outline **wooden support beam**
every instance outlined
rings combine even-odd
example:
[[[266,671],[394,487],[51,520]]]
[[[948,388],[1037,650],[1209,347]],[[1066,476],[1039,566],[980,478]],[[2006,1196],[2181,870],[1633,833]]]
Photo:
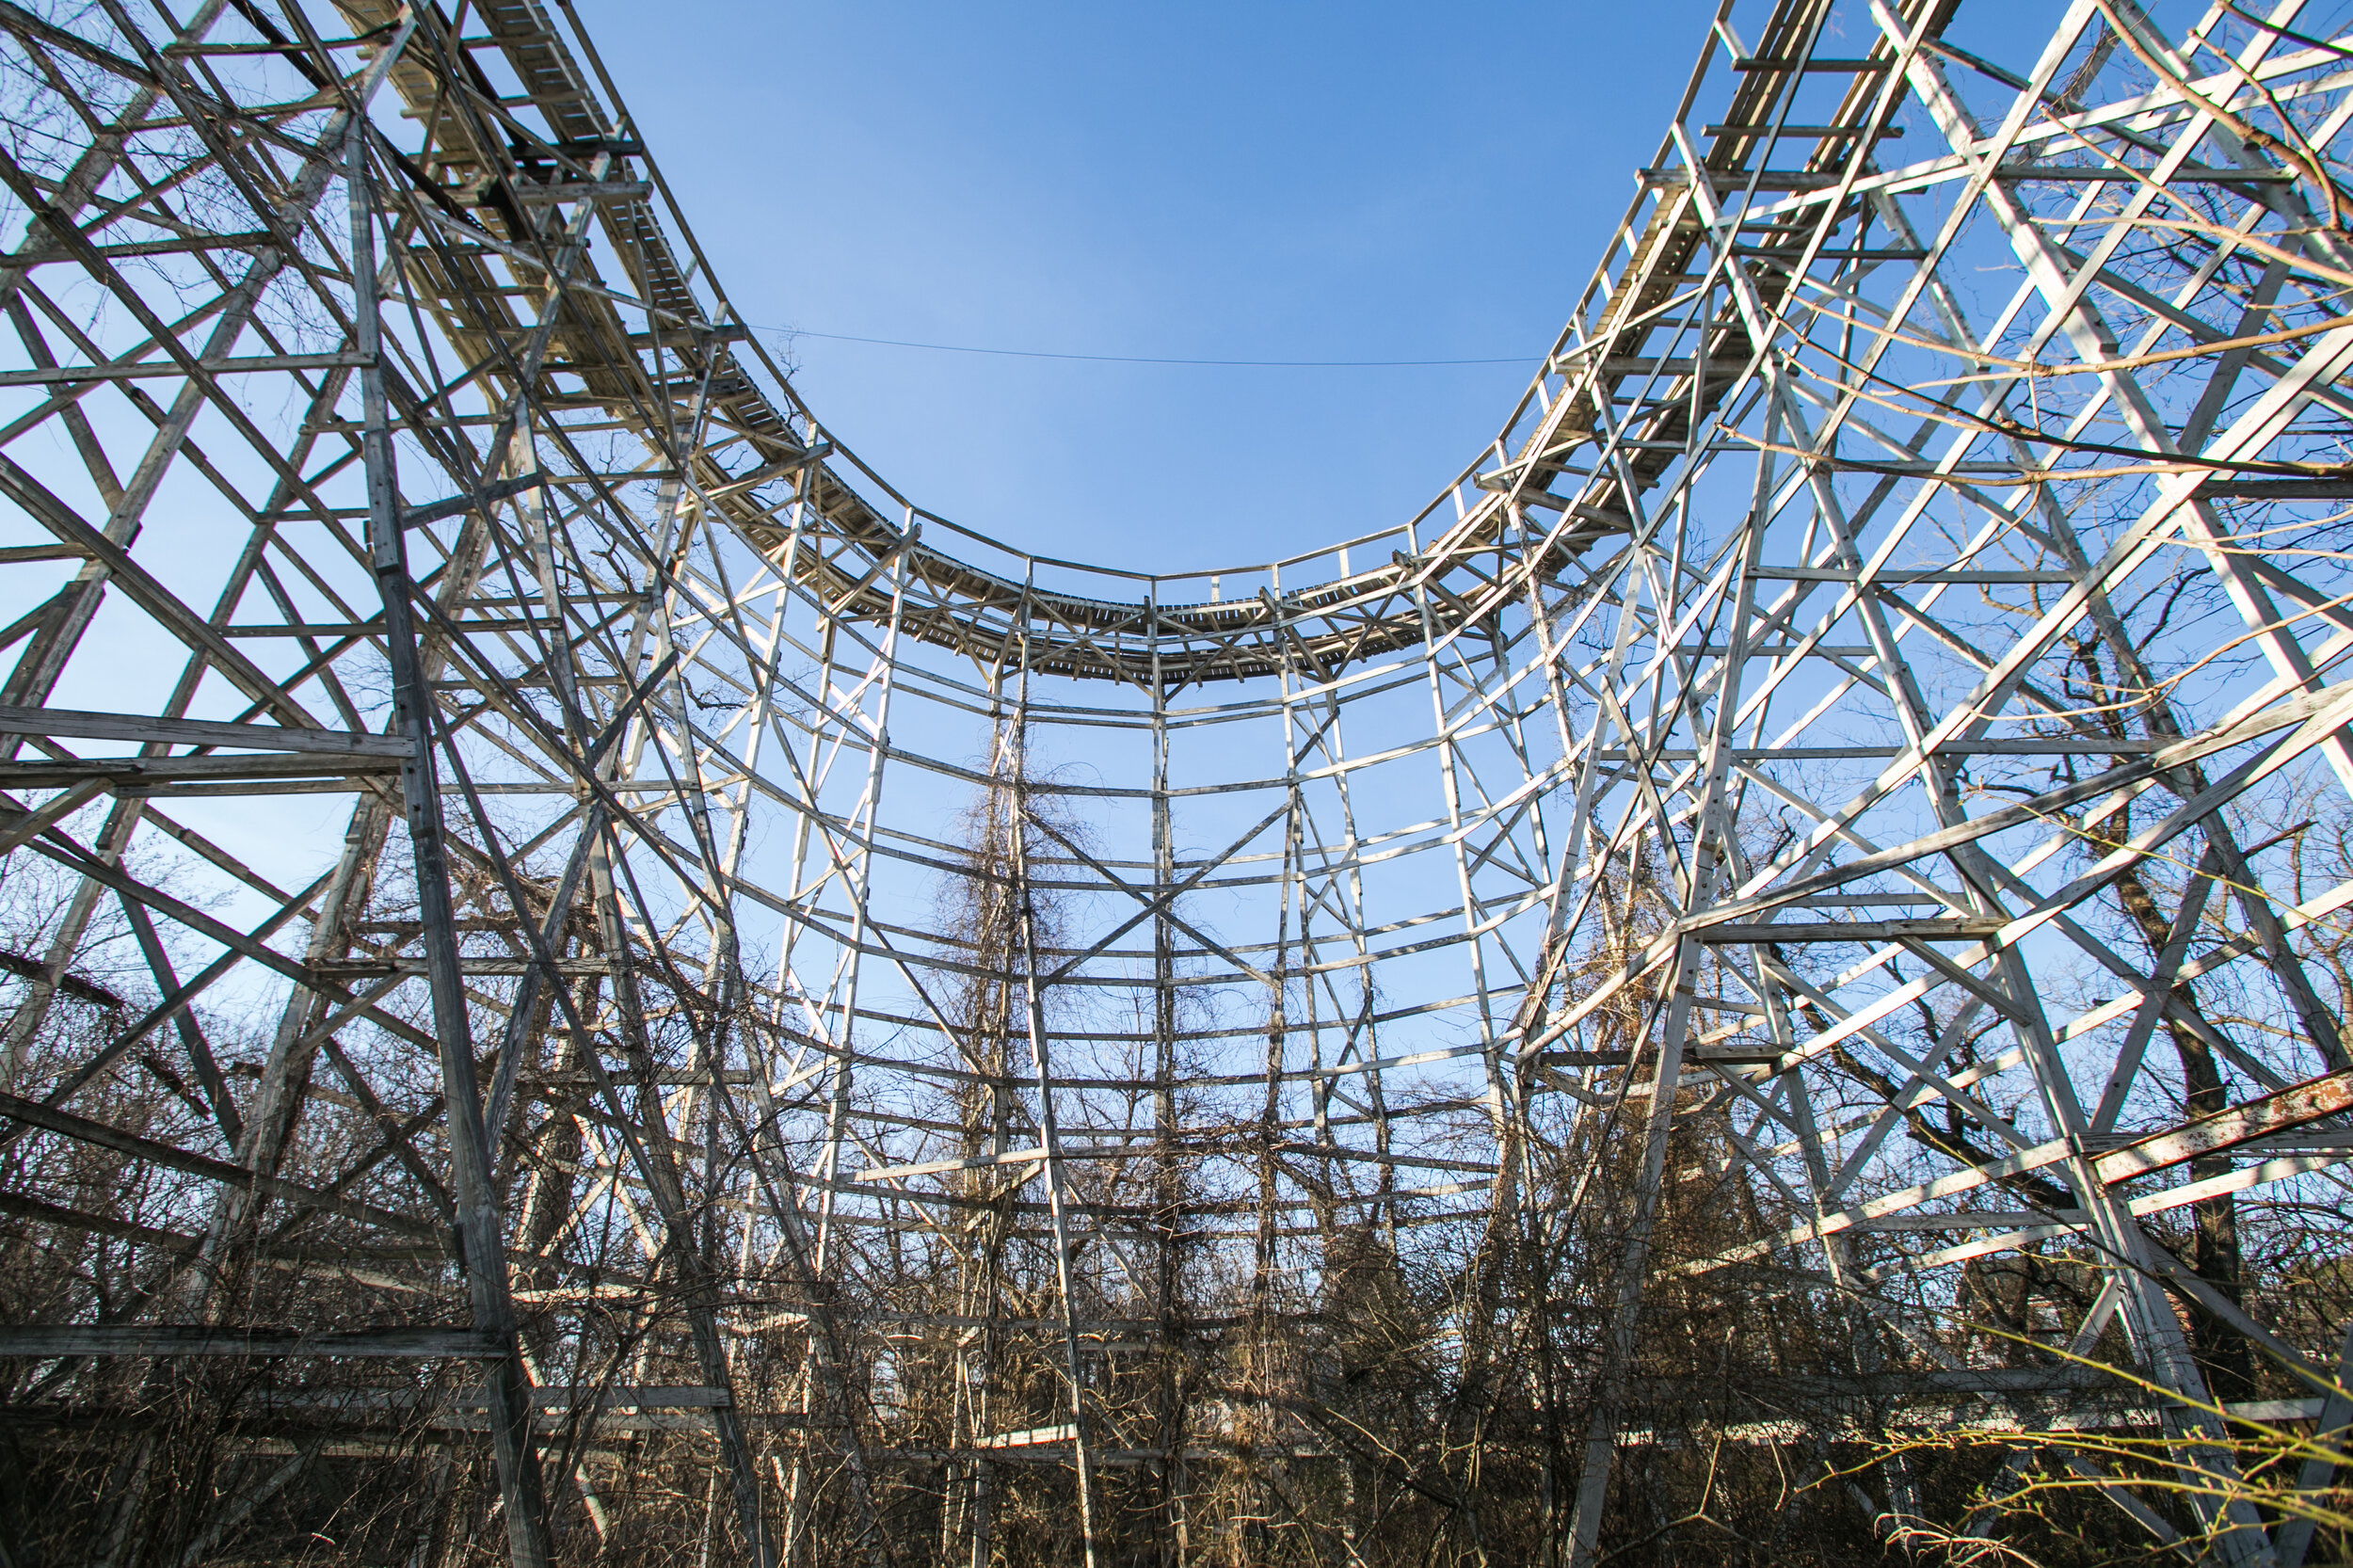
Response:
[[[195,1175],[233,1187],[246,1188],[290,1203],[337,1213],[350,1219],[411,1234],[439,1238],[439,1226],[360,1201],[322,1192],[269,1175],[258,1175],[243,1167],[136,1134],[52,1106],[0,1092],[0,1117],[126,1155],[143,1162]]]
[[[141,1324],[118,1326],[40,1325],[0,1326],[0,1356],[45,1359],[72,1356],[208,1357],[246,1358],[312,1356],[403,1359],[482,1359],[497,1356],[501,1349],[488,1336],[471,1330],[440,1328],[392,1328],[349,1331],[311,1331]]]
[[[0,733],[56,735],[160,744],[321,753],[396,760],[406,754],[408,743],[401,737],[301,728],[221,722],[0,704]]]
[[[2320,1077],[2107,1152],[2093,1162],[2104,1182],[2117,1184],[2183,1164],[2202,1156],[2221,1152],[2353,1109],[2353,1069]]]

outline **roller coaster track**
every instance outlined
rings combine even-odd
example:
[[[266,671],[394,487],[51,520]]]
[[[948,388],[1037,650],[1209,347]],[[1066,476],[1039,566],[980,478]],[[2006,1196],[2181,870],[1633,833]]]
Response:
[[[1022,1550],[1098,1564],[1269,1516],[1350,1555],[1374,1493],[1581,1568],[1625,1535],[1625,1454],[1728,1442],[1820,1456],[1925,1424],[2132,1429],[2156,1458],[2134,1476],[2067,1461],[2117,1524],[2240,1563],[2298,1564],[2312,1532],[2249,1501],[2221,1408],[2347,1428],[2347,1336],[2207,1245],[2238,1201],[2343,1207],[2353,1094],[2339,954],[2353,870],[2314,848],[2351,812],[2353,312],[2353,32],[2300,0],[2153,21],[2133,0],[2070,0],[2048,37],[1978,36],[1963,0],[1726,0],[1609,248],[1499,434],[1415,516],[1287,559],[1164,574],[1033,556],[906,499],[815,415],[728,298],[590,37],[565,1],[201,0],[186,12],[0,4],[0,183],[15,245],[0,261],[0,1224],[72,1283],[4,1297],[0,1356],[31,1470],[79,1475],[68,1432],[122,1432],[97,1482],[52,1508],[107,1561],[199,1560],[280,1508],[296,1477],[363,1455],[420,1507],[368,1528],[409,1561],[494,1528],[519,1568],[645,1540],[682,1517],[749,1563],[992,1561],[1020,1497],[1067,1499],[1075,1532]],[[1433,1430],[1317,1369],[1382,1270],[1430,1286]],[[1858,1528],[1887,1530],[1935,1507],[1895,1463]],[[1445,1456],[1457,1419],[1526,1461],[1481,1483]],[[1721,1320],[1730,1372],[1691,1363],[1664,1311]],[[0,1560],[49,1528],[0,1496]],[[1978,1320],[2014,1278],[2022,1305],[2005,1338]],[[2031,1443],[1985,1496],[2026,1484]]]

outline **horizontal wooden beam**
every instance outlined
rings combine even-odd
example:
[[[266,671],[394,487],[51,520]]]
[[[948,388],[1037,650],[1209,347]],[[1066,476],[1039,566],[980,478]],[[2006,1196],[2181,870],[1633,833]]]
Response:
[[[1996,934],[2008,921],[2002,918],[1968,918],[1823,922],[1728,923],[1701,929],[1697,934],[1702,941],[1716,944],[1780,942],[1883,942],[1898,940],[1977,940]]]
[[[127,380],[179,377],[188,374],[178,361],[167,360],[88,366],[68,366],[0,371],[0,387],[81,384]],[[351,352],[205,360],[198,361],[198,369],[212,375],[264,374],[360,367],[367,360]]]
[[[48,1359],[70,1356],[242,1357],[331,1356],[404,1359],[433,1358],[489,1359],[504,1353],[493,1336],[468,1330],[443,1328],[400,1328],[319,1332],[148,1324],[120,1326],[36,1325],[0,1327],[0,1356]]]
[[[295,751],[402,759],[410,754],[411,743],[403,737],[310,728],[0,704],[0,734],[35,734],[192,746],[224,746],[264,751]]]
[[[224,755],[65,759],[0,762],[0,790],[66,788],[90,781],[123,790],[151,785],[191,782],[227,783],[242,779],[338,778],[360,775],[391,775],[402,765],[397,759],[380,754],[275,753]]]

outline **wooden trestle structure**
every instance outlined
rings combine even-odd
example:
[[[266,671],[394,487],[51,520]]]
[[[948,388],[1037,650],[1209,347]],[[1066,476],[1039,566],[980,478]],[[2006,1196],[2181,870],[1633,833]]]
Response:
[[[1170,576],[1032,557],[905,501],[818,420],[730,305],[568,0],[0,3],[0,1562],[302,1560],[883,1564],[1717,1560],[1703,1516],[1783,1476],[1744,1530],[1777,1562],[1984,1528],[2059,1463],[2088,1531],[2296,1568],[2313,1527],[2248,1498],[2236,1416],[2344,1431],[2346,1184],[2353,796],[2353,42],[2342,7],[2273,0],[2152,18],[2131,0],[2071,0],[2036,37],[1954,0],[1725,0],[1621,229],[1501,434],[1417,517],[1302,557]],[[2138,1460],[2053,1446],[2064,1432],[2137,1434]],[[1923,1436],[2009,1430],[2009,1446],[1929,1451]],[[2324,1495],[2325,1455],[2281,1484]]]

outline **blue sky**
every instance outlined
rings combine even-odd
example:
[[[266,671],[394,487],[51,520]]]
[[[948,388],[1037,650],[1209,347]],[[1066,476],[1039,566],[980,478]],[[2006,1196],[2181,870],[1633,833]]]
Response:
[[[1283,370],[1104,365],[921,352],[801,337],[791,345],[802,392],[847,442],[921,505],[1038,552],[1159,569],[1259,560],[1403,521],[1494,435],[1598,260],[1673,113],[1714,7],[1696,4],[1251,5],[946,4],[927,0],[648,6],[594,0],[579,9],[728,289],[747,319],[813,331],[1080,353],[1241,359],[1430,359],[1525,355],[1518,364],[1419,369]]]

